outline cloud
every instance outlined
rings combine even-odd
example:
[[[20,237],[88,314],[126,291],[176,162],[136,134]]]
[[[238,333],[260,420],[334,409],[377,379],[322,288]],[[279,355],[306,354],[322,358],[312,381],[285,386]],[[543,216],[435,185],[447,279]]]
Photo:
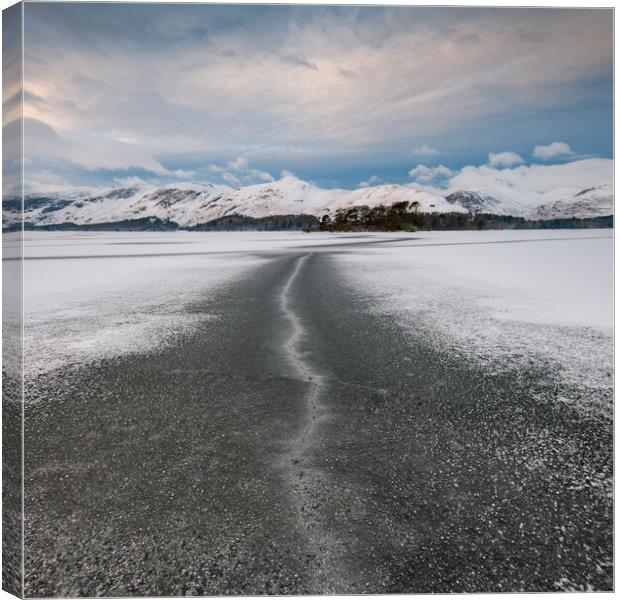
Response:
[[[246,157],[239,156],[228,163],[230,168],[236,171],[247,171],[248,167],[248,161]]]
[[[176,177],[180,179],[192,179],[196,176],[196,172],[192,170],[188,170],[178,169],[171,172]]]
[[[269,173],[265,171],[256,170],[252,169],[250,172],[251,176],[259,179],[265,182],[269,182],[274,181],[274,177]]]
[[[450,177],[454,174],[452,170],[443,165],[439,165],[436,167],[429,167],[423,164],[419,164],[409,171],[409,176],[413,178],[416,181],[422,183],[433,183]]]
[[[173,171],[165,167],[149,153],[147,149],[138,144],[129,143],[107,135],[61,135],[45,122],[32,118],[24,118],[24,136],[26,140],[24,151],[25,157],[33,162],[37,159],[52,157],[57,160],[64,159],[91,171],[100,170],[116,170],[141,169],[162,176],[186,177],[189,173],[183,170]]]
[[[318,71],[318,66],[315,64],[309,61],[302,56],[290,55],[285,55],[280,57],[283,62],[287,64],[295,66],[300,66],[312,70]]]
[[[534,164],[530,165],[522,165],[511,168],[498,169],[487,165],[477,166],[466,166],[448,180],[447,186],[450,191],[463,190],[474,190],[491,192],[498,186],[507,189],[519,189],[542,194],[558,188],[571,188],[579,190],[613,180],[613,160],[596,158],[574,161],[567,163],[551,165]]]
[[[370,187],[375,186],[381,184],[383,180],[377,176],[376,175],[372,175],[367,180],[359,182],[359,187]]]
[[[511,167],[515,165],[523,163],[522,157],[517,153],[509,151],[506,151],[498,153],[489,153],[488,162],[491,167]]]
[[[433,156],[439,154],[439,150],[426,144],[424,144],[421,146],[413,149],[410,153],[410,155],[415,156]]]
[[[230,157],[249,156],[256,171],[278,173],[285,165],[311,178],[340,184],[345,177],[354,184],[378,164],[404,168],[412,140],[433,140],[416,149],[422,161],[437,148],[461,165],[471,152],[480,155],[502,138],[509,147],[532,147],[542,139],[579,139],[587,131],[589,153],[610,153],[613,64],[613,21],[608,10],[464,9],[401,7],[260,6],[179,4],[159,5],[156,11],[142,4],[104,3],[99,11],[78,3],[31,3],[25,25],[25,114],[50,126],[63,140],[62,154],[87,166],[95,179],[102,169],[148,170],[162,177],[175,177],[171,170],[203,172],[215,164],[239,179],[240,172],[226,166]],[[58,157],[55,147],[27,139],[28,151],[49,163]]]
[[[546,41],[550,41],[553,37],[550,31],[535,31],[517,30],[515,34],[517,38],[523,41],[534,43],[541,43]]]
[[[345,68],[339,68],[337,73],[343,77],[353,79],[357,77],[356,73],[353,71],[349,69]]]
[[[291,177],[296,177],[294,173],[292,171],[286,170],[282,170],[280,173],[280,178]]]
[[[130,176],[122,178],[114,178],[114,182],[123,187],[141,187],[147,185],[147,182],[143,179],[139,177],[135,176]]]
[[[564,142],[554,142],[548,145],[539,145],[534,148],[533,155],[536,158],[544,160],[550,160],[559,156],[568,156],[574,154],[569,145]]]
[[[63,191],[65,189],[72,189],[71,186],[68,186],[61,176],[46,169],[37,171],[36,177],[29,176],[26,184],[25,185],[25,191],[28,192],[42,193]]]
[[[208,171],[219,174],[224,181],[236,187],[274,181],[274,177],[269,172],[262,170],[250,167],[250,163],[246,156],[238,156],[227,163],[227,168],[221,167],[217,165],[209,165]]]
[[[480,45],[481,41],[477,33],[467,33],[461,35],[457,37],[457,42],[462,45],[471,46]]]
[[[222,179],[235,187],[240,187],[243,185],[242,184],[241,180],[232,174],[228,172],[224,172],[222,175]]]

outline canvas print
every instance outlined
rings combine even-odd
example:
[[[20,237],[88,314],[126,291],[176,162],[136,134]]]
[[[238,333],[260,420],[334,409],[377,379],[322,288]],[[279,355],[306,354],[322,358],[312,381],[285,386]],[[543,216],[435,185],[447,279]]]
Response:
[[[101,597],[613,591],[613,9],[58,2],[25,2],[3,11],[3,589],[19,597]]]

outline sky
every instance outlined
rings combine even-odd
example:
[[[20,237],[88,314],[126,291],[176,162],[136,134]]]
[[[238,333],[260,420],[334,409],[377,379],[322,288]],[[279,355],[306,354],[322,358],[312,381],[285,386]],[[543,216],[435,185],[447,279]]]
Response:
[[[24,143],[26,185],[35,191],[81,185],[119,185],[135,182],[213,181],[235,187],[273,180],[290,173],[321,186],[353,188],[389,182],[437,185],[476,171],[528,170],[592,159],[600,166],[612,159],[613,12],[608,10],[472,8],[165,5],[29,3],[25,4]]]

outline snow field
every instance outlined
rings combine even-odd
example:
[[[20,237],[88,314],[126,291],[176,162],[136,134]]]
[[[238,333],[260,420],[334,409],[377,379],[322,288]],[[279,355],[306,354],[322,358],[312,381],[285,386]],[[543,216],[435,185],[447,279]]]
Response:
[[[338,254],[337,260],[351,285],[368,295],[373,311],[394,316],[415,335],[421,335],[430,343],[490,369],[534,368],[550,374],[556,380],[558,400],[611,415],[613,388],[613,236],[610,230],[549,231],[439,232],[419,234],[410,243],[365,248],[359,252]]]

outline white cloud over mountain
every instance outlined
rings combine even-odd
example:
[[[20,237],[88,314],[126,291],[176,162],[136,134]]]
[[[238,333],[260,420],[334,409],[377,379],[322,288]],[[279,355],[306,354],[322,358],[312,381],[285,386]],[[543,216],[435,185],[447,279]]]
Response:
[[[375,175],[372,175],[366,180],[360,182],[359,185],[360,188],[369,187],[381,184],[382,183],[382,179]]]
[[[544,160],[550,160],[560,156],[569,156],[574,154],[569,145],[564,142],[554,142],[547,145],[539,145],[534,148],[533,155],[536,158]]]
[[[499,200],[501,208],[493,207],[502,214],[524,215],[536,210],[542,206],[560,201],[571,205],[575,196],[586,190],[603,187],[606,206],[610,197],[613,201],[613,182],[614,160],[601,158],[590,158],[559,164],[522,164],[511,167],[494,167],[488,164],[476,166],[468,165],[449,174],[441,170],[442,176],[436,176],[433,169],[424,165],[419,165],[412,170],[415,181],[430,193],[444,197],[456,192],[473,192]]]
[[[418,164],[409,171],[409,175],[416,183],[421,184],[434,193],[439,194],[447,194],[461,190],[477,191],[491,195],[497,193],[504,195],[513,193],[523,196],[543,194],[560,190],[572,190],[577,191],[613,182],[614,161],[606,158],[587,158],[556,164],[534,163],[526,165],[518,153],[509,151],[498,153],[490,153],[488,163],[480,165],[467,165],[453,170],[443,165],[433,166]]]
[[[511,167],[515,165],[523,163],[523,159],[518,153],[509,151],[506,151],[498,153],[490,153],[488,162],[491,167]]]
[[[447,181],[445,187],[449,190],[463,189],[489,192],[496,188],[500,188],[519,190],[536,193],[544,193],[563,188],[583,189],[604,183],[613,181],[613,161],[609,159],[592,158],[562,164],[548,165],[537,164],[517,166],[509,169],[498,169],[487,165],[475,166],[466,166]]]
[[[430,167],[424,164],[419,164],[409,171],[409,176],[413,178],[416,181],[422,183],[434,183],[452,176],[454,171],[443,165],[439,165],[435,167]]]
[[[215,167],[214,171],[219,173],[222,179],[227,183],[236,187],[257,183],[274,181],[274,177],[269,172],[257,169],[251,167],[247,158],[242,156],[237,156],[233,161],[229,161],[226,168],[213,165],[210,167]]]

